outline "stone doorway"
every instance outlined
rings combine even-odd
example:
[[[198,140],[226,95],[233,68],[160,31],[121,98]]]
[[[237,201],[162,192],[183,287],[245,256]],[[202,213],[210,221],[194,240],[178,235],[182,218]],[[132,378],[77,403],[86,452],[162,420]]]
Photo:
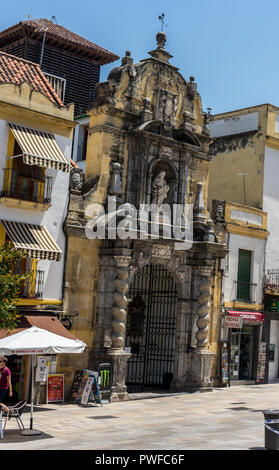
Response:
[[[127,364],[127,378],[126,383],[129,393],[141,392],[149,388],[155,388],[169,389],[173,376],[175,352],[176,316],[177,312],[177,290],[175,281],[169,271],[160,265],[151,264],[144,267],[137,272],[131,284],[128,296],[131,300],[128,310],[126,330],[126,347],[130,348],[132,355]]]

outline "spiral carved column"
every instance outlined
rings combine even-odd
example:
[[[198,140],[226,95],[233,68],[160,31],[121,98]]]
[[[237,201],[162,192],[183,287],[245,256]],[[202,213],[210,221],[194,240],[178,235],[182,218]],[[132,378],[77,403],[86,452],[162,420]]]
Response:
[[[212,270],[204,268],[201,272],[202,277],[203,277],[199,286],[199,293],[197,301],[199,306],[197,312],[198,318],[196,324],[198,329],[196,334],[197,344],[197,350],[206,350],[208,347],[208,326],[210,318],[209,314],[210,304],[210,276]]]
[[[111,338],[112,342],[111,347],[112,350],[119,350],[123,351],[125,346],[125,329],[127,313],[127,308],[128,300],[126,296],[129,286],[127,280],[129,275],[128,268],[131,258],[126,256],[114,256],[117,266],[116,268],[117,276],[114,282],[116,289],[113,295],[114,301],[112,308],[112,323]]]

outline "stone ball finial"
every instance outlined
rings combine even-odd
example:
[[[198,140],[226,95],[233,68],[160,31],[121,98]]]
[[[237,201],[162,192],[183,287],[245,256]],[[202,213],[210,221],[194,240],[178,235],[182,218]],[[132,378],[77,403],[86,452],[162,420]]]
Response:
[[[156,37],[157,47],[160,48],[164,48],[167,38],[167,37],[165,33],[161,31],[162,32],[157,33]]]

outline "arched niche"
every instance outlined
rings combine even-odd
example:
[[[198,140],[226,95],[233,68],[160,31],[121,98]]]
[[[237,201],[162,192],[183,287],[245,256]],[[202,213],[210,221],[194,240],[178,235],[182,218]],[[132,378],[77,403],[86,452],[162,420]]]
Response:
[[[177,171],[173,163],[166,159],[152,160],[148,169],[147,199],[147,204],[151,204],[153,199],[152,195],[152,191],[155,180],[160,174],[164,173],[163,180],[164,178],[165,183],[169,189],[168,189],[166,198],[161,202],[164,204],[173,204],[177,203],[178,179]]]

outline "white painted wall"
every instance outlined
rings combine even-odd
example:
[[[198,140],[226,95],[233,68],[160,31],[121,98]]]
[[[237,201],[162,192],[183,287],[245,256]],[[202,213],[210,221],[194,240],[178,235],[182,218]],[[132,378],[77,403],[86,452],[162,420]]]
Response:
[[[269,373],[268,380],[269,382],[273,381],[277,381],[279,380],[278,375],[278,371],[279,343],[279,322],[275,320],[271,320],[270,329],[270,344],[275,344],[275,358],[274,362],[269,361]]]
[[[59,262],[44,260],[39,261],[37,269],[45,271],[44,280],[45,280],[44,291],[44,298],[62,300],[62,288],[64,264],[65,240],[65,236],[62,229],[65,218],[67,214],[68,200],[69,173],[47,169],[47,176],[53,176],[53,184],[51,202],[51,207],[45,212],[10,208],[0,205],[0,219],[31,224],[44,225],[48,230],[64,254]],[[6,121],[0,120],[0,160],[1,164],[0,175],[0,192],[3,187],[3,170],[6,166],[6,154],[9,130],[8,125]],[[68,138],[55,134],[56,141],[66,158],[70,163],[72,141]]]
[[[220,119],[219,120],[217,115],[216,119],[208,124],[208,129],[209,127],[211,137],[218,137],[237,134],[257,130],[258,128],[258,119],[259,121],[258,111],[253,113],[249,113],[242,115]]]
[[[236,294],[236,287],[233,281],[237,281],[238,269],[238,261],[239,249],[248,250],[252,251],[251,283],[257,284],[255,291],[255,301],[258,305],[262,303],[262,283],[264,264],[264,260],[265,240],[242,236],[234,234],[227,234],[227,240],[229,252],[225,264],[225,268],[223,279],[223,289],[224,301],[227,302],[235,300]]]
[[[263,202],[263,210],[268,213],[268,230],[270,234],[267,241],[266,250],[266,273],[268,269],[279,269],[279,151],[271,148],[266,147],[265,150],[264,175]]]

